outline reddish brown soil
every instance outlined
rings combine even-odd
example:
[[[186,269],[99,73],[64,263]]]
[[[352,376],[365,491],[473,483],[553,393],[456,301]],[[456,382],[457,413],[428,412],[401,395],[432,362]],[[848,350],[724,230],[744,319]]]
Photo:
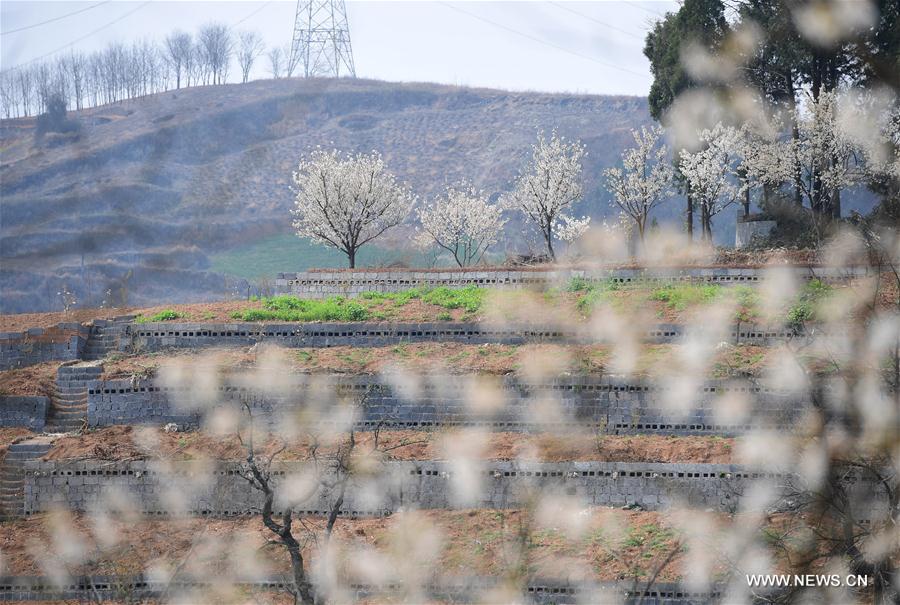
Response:
[[[270,570],[287,570],[285,551],[278,547],[261,548],[270,535],[257,516],[227,520],[196,519],[105,521],[103,527],[117,538],[117,542],[104,547],[94,540],[94,525],[86,515],[55,517],[45,514],[0,525],[0,543],[8,573],[21,575],[42,574],[41,564],[34,558],[57,551],[52,545],[64,526],[70,540],[84,548],[85,564],[70,564],[70,573],[138,573],[154,562],[165,561],[177,566],[188,556],[187,570],[202,574],[227,572],[229,565],[242,559],[235,552],[255,552],[260,562]],[[520,511],[465,510],[461,511],[423,511],[381,519],[337,520],[334,537],[344,552],[339,569],[348,574],[347,557],[365,547],[394,555],[394,565],[401,565],[409,550],[396,551],[391,545],[425,538],[425,532],[436,532],[435,548],[420,554],[423,565],[438,573],[449,575],[501,575],[510,571],[510,551],[523,523],[529,523]],[[548,578],[583,577],[607,580],[620,578],[643,577],[665,563],[666,556],[677,548],[677,533],[660,513],[592,508],[579,533],[566,533],[556,524],[549,526],[536,522],[531,526],[527,565],[532,575]],[[664,566],[657,580],[668,581],[680,578],[684,554],[679,552]],[[322,535],[323,520],[307,519],[294,525],[300,536]],[[314,540],[306,540],[305,557],[308,561],[315,557]]]
[[[29,396],[44,395],[49,396],[56,378],[56,372],[61,362],[47,362],[12,370],[0,371],[0,396],[6,395]]]
[[[574,461],[667,462],[731,463],[735,440],[716,437],[616,436],[570,435],[559,436],[512,433],[486,433],[481,458],[500,460],[533,459],[551,462]],[[153,457],[176,459],[210,458],[235,461],[246,456],[245,450],[236,437],[224,437],[201,432],[166,433],[160,429],[136,429],[130,426],[116,426],[57,439],[44,458],[50,460],[92,459],[117,460]],[[446,458],[446,446],[461,434],[456,432],[380,431],[379,448],[386,458],[400,460],[429,460]],[[305,460],[310,454],[311,437],[305,436],[286,444],[278,439],[271,439],[257,446],[259,454],[268,455],[286,446],[277,459],[284,460]],[[337,435],[331,439],[319,440],[318,453],[324,456],[346,443],[347,435]],[[358,432],[356,437],[359,453],[370,452],[374,446],[374,432]]]
[[[603,345],[499,345],[495,344],[469,345],[458,343],[412,343],[385,347],[357,348],[346,346],[283,350],[281,354],[284,365],[298,372],[372,374],[399,368],[422,375],[439,373],[518,374],[530,375],[535,372],[554,373],[604,373],[610,371],[611,347]],[[222,370],[254,367],[260,348],[209,349],[203,352],[177,351],[110,359],[104,363],[104,379],[152,377],[161,366],[170,363],[208,365]],[[757,374],[764,368],[771,348],[742,345],[722,348],[713,357],[710,372],[715,378],[740,374]],[[671,365],[678,345],[652,345],[642,346],[634,372],[638,376],[649,375]]]

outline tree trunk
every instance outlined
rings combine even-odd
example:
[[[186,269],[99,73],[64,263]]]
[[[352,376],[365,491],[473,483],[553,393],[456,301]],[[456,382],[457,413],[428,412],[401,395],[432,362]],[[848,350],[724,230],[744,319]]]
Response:
[[[686,221],[686,225],[688,237],[689,241],[693,241],[693,202],[692,197],[690,193],[687,194]]]
[[[352,268],[351,269],[355,268],[355,260],[357,249],[353,249],[347,252],[347,253],[349,264],[349,268]]]
[[[701,204],[701,218],[702,236],[703,240],[710,242],[712,241],[711,228],[711,218],[707,204]]]
[[[553,248],[551,227],[548,226],[547,230],[546,230],[544,235],[549,255],[552,261],[556,262],[555,252]]]
[[[310,585],[306,578],[300,545],[291,536],[291,543],[286,545],[290,555],[296,597],[305,605],[314,605],[314,600]]]
[[[751,195],[749,187],[747,187],[744,194],[744,215],[745,217],[750,215]]]

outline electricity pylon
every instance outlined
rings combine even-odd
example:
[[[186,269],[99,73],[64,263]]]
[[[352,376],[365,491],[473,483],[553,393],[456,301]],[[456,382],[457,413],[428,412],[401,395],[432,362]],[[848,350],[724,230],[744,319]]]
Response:
[[[305,77],[356,77],[344,0],[298,0],[288,70],[293,75],[297,69],[299,74]]]

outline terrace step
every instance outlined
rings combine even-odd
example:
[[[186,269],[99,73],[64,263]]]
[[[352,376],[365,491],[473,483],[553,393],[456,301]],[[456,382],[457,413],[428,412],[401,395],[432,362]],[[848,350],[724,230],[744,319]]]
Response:
[[[77,431],[84,427],[87,421],[87,415],[88,383],[98,380],[102,377],[103,366],[98,363],[63,365],[57,371],[57,386],[51,393],[50,404],[45,431],[53,433]]]
[[[24,466],[26,462],[40,458],[48,452],[52,445],[51,441],[42,437],[38,437],[10,445],[5,456],[0,464],[0,521],[12,520],[24,516]]]
[[[95,320],[92,326],[82,354],[84,360],[96,360],[103,359],[113,352],[120,350],[120,344],[128,333],[128,327],[133,320],[135,316],[124,316],[109,320]]]

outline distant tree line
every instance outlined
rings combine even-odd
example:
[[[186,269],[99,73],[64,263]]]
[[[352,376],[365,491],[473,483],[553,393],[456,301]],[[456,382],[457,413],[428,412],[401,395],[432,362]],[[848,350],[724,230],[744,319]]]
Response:
[[[64,102],[68,108],[79,109],[123,101],[169,90],[195,86],[227,83],[235,63],[242,82],[247,82],[254,67],[265,52],[269,74],[276,78],[290,75],[287,52],[275,46],[267,51],[260,35],[252,31],[233,32],[229,26],[221,23],[207,23],[194,34],[176,30],[159,42],[148,40],[136,41],[129,45],[121,42],[112,42],[104,49],[89,53],[74,51],[0,72],[0,109],[3,118],[26,117],[45,113],[52,99]]]

